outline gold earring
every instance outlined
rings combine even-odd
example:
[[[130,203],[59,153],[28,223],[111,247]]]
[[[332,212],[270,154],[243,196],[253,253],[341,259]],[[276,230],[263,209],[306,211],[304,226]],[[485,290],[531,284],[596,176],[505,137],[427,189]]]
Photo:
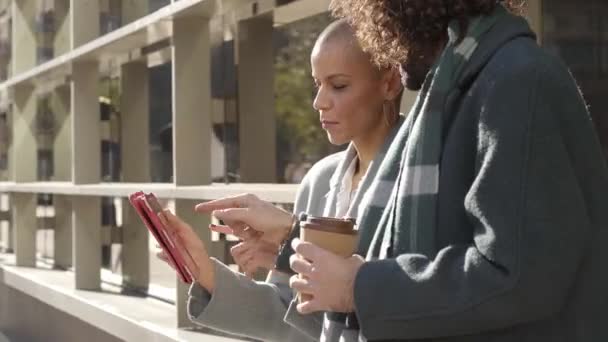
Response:
[[[387,126],[392,127],[398,120],[398,116],[399,114],[393,101],[389,100],[385,100],[383,103],[383,111],[385,122]]]

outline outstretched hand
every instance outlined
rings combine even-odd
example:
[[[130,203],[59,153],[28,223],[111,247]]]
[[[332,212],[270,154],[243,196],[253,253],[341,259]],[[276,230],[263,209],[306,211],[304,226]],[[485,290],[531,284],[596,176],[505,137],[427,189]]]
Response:
[[[273,243],[279,244],[286,236],[293,222],[294,218],[292,214],[284,210],[277,207],[271,203],[260,199],[257,196],[249,194],[240,195],[198,204],[195,209],[199,213],[211,214],[223,222],[226,226],[219,228],[238,236],[241,234],[247,234],[247,237],[259,237],[264,240]],[[259,232],[260,236],[255,236],[254,231]]]

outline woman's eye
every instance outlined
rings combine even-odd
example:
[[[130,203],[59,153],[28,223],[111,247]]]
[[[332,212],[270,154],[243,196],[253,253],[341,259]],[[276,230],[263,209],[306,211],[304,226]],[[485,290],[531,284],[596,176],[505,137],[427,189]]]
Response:
[[[334,85],[333,88],[337,90],[342,90],[346,88],[348,86],[346,85]]]

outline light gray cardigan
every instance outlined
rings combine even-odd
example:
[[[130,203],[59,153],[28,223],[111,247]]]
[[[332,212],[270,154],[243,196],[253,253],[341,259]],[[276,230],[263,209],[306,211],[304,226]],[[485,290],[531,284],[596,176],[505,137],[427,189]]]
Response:
[[[292,304],[294,296],[288,285],[289,276],[278,272],[272,272],[267,282],[256,282],[239,273],[235,272],[216,259],[212,259],[214,263],[216,285],[212,295],[196,283],[192,285],[189,292],[188,309],[189,318],[195,323],[231,334],[266,341],[318,341],[322,329],[323,314],[300,315]],[[335,205],[341,181],[356,153],[352,143],[346,150],[329,156],[316,163],[306,175],[298,190],[294,207],[294,213],[305,212],[311,215],[332,215],[335,211]],[[359,190],[353,200],[355,216],[357,208],[370,185],[386,152],[399,127],[395,127],[387,137],[383,146],[369,167],[366,176],[360,181]]]

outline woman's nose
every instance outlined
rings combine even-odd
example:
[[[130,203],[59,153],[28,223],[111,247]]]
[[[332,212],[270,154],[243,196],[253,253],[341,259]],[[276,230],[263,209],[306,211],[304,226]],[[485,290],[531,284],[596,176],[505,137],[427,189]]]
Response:
[[[325,93],[322,88],[319,88],[313,102],[313,108],[318,111],[325,110],[327,110],[330,106],[330,101],[328,97]]]

